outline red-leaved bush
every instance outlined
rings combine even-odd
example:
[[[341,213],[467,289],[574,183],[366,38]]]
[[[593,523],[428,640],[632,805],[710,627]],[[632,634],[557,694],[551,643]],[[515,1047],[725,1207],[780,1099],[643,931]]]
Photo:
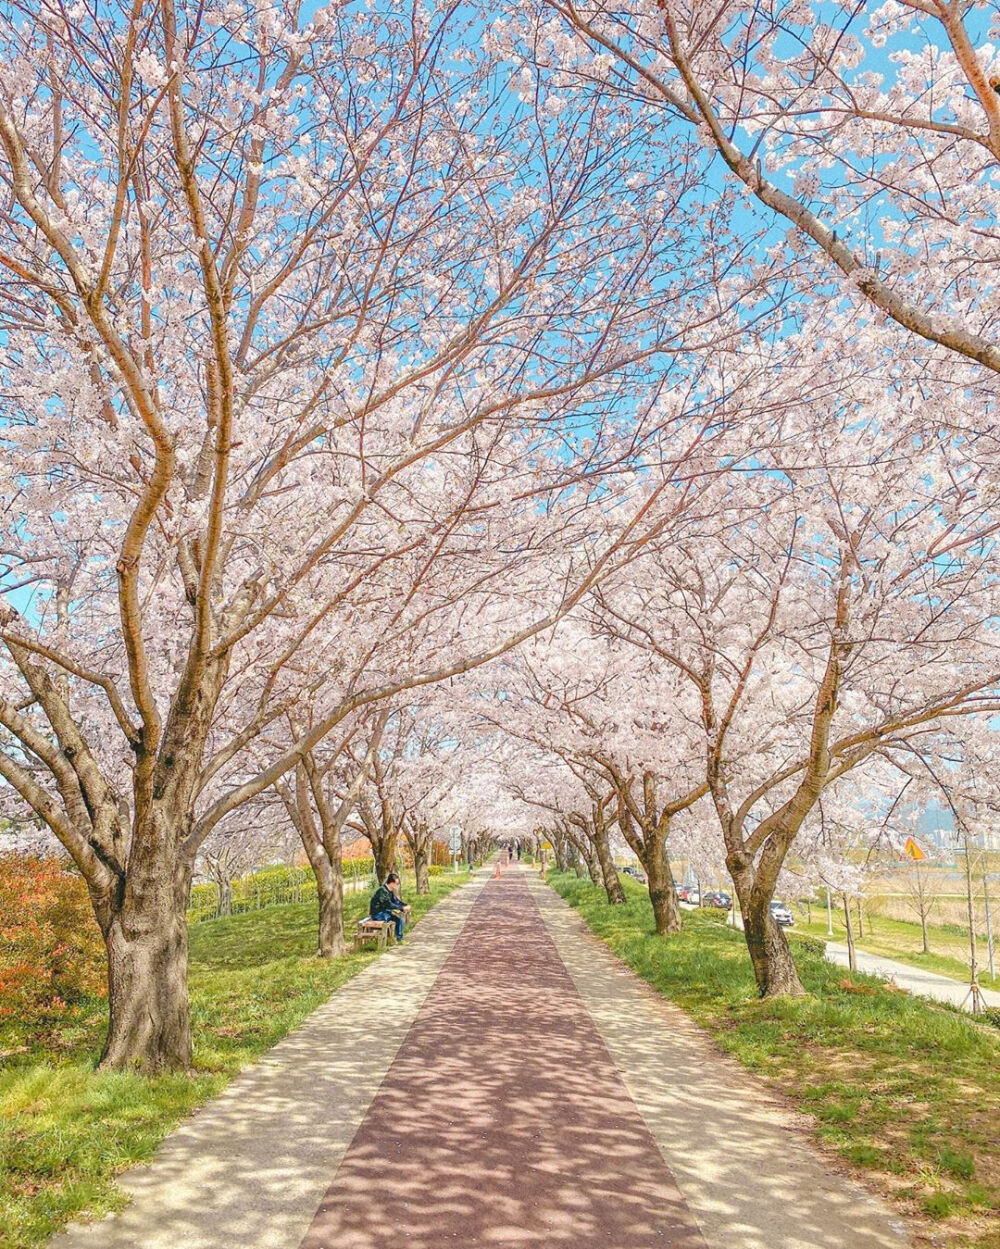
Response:
[[[42,1021],[65,1010],[67,1005],[84,997],[106,995],[105,950],[82,879],[57,859],[0,854],[0,1020]]]

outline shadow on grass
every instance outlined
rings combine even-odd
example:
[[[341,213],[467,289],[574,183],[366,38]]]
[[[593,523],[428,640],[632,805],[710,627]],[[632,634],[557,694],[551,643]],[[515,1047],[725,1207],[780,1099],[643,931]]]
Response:
[[[150,1157],[161,1140],[177,1122],[223,1088],[231,1076],[273,1046],[377,955],[367,952],[338,959],[316,959],[316,901],[274,907],[195,925],[190,932],[190,980],[195,1052],[193,1074],[146,1079],[129,1073],[110,1073],[94,1070],[106,1027],[106,1002],[93,1000],[80,1003],[43,1032],[30,1034],[14,1025],[0,1032],[0,1242],[7,1249],[39,1249],[63,1223],[85,1211],[96,1214],[120,1207],[122,1200],[113,1183],[115,1174]],[[411,898],[415,922],[467,877],[432,877],[430,896]],[[368,892],[345,897],[348,931],[367,908]]]
[[[821,941],[796,941],[793,952],[808,998],[758,1000],[743,935],[725,926],[724,917],[707,911],[685,912],[683,934],[665,940],[654,935],[651,907],[640,887],[630,885],[627,904],[612,908],[598,890],[570,875],[556,875],[549,881],[622,960],[666,997],[680,1005],[748,1069],[761,1075],[816,1119],[818,1137],[853,1165],[879,1177],[882,1185],[910,1211],[941,1221],[936,1231],[942,1243],[1000,1249],[1000,1140],[996,1115],[1000,1100],[1000,1035],[960,1013],[892,990],[875,977],[852,975],[824,960]]]

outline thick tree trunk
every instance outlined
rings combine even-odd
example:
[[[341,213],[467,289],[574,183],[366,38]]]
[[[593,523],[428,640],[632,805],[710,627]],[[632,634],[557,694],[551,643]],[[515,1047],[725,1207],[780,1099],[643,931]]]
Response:
[[[122,902],[104,934],[108,956],[109,1030],[100,1063],[102,1068],[119,1070],[134,1069],[147,1076],[190,1068],[192,1048],[187,976],[188,954],[186,912],[190,890],[190,871],[156,861],[147,864],[133,863]]]
[[[341,957],[348,952],[344,929],[343,901],[342,882],[338,879],[332,887],[318,894],[318,941],[317,956],[323,958]]]
[[[413,849],[413,854],[416,879],[416,893],[427,895],[430,891],[429,862],[428,848],[424,846]]]
[[[787,940],[781,928],[770,915],[768,899],[761,905],[757,900],[743,907],[744,931],[760,996],[765,998],[781,996],[804,996],[805,991],[797,972]]]
[[[594,830],[594,845],[609,903],[615,905],[622,904],[627,900],[612,858],[609,841],[606,829],[600,827]]]
[[[395,866],[397,845],[397,833],[392,833],[381,838],[374,850],[375,869],[378,883],[383,883]]]
[[[748,905],[741,903],[743,915],[745,939],[751,959],[760,996],[764,998],[782,996],[801,996],[805,994],[783,931],[770,914],[769,899],[751,898]]]
[[[770,905],[784,858],[798,825],[774,833],[754,864],[743,848],[732,845],[732,839],[727,835],[727,864],[741,908],[745,938],[760,996],[764,998],[783,996],[806,996],[806,991],[798,975],[785,934],[770,913]]]
[[[665,839],[652,834],[646,842],[646,854],[643,860],[643,865],[646,872],[648,891],[652,905],[656,932],[661,936],[674,935],[681,931],[681,916],[671,870],[666,855]]]
[[[340,863],[333,864],[324,855],[325,861],[322,865],[312,864],[317,883],[318,911],[318,937],[317,956],[321,958],[341,957],[348,952],[344,927],[343,882]]]
[[[762,998],[782,996],[804,996],[806,992],[799,978],[784,932],[771,916],[770,903],[773,893],[773,884],[755,878],[753,868],[731,855],[727,862],[742,911],[745,939],[750,956],[759,993]]]
[[[227,917],[232,915],[232,880],[226,879],[219,883],[219,912],[220,916]]]
[[[578,858],[577,870],[579,876],[584,875],[579,867],[579,860],[582,860],[593,885],[599,888],[604,888],[604,883],[595,847],[590,838],[582,832],[571,840]]]

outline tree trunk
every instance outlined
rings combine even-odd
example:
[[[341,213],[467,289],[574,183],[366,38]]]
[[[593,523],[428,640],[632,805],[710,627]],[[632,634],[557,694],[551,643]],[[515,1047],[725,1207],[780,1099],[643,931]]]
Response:
[[[726,862],[741,908],[746,943],[751,959],[759,995],[763,998],[783,996],[806,996],[806,991],[798,975],[785,934],[771,915],[770,907],[781,866],[798,825],[783,829],[781,836],[774,832],[755,864],[742,847],[733,846],[732,830],[727,830],[727,852]]]
[[[348,952],[344,927],[343,882],[340,864],[332,864],[325,854],[322,864],[314,863],[313,868],[317,883],[318,911],[318,939],[317,956],[321,958],[341,957]]]
[[[414,865],[416,877],[416,893],[425,895],[430,892],[430,885],[428,855],[428,849],[426,845],[422,847],[415,847],[413,851]]]
[[[561,838],[551,838],[556,865],[557,872],[563,873],[567,871],[568,865],[565,841]]]
[[[220,916],[227,917],[232,915],[232,883],[231,879],[225,879],[219,883],[219,912]]]
[[[395,866],[397,843],[397,834],[393,833],[381,838],[374,850],[375,871],[377,878],[377,883],[383,883]]]
[[[727,864],[740,905],[743,919],[745,939],[752,964],[759,995],[763,998],[783,996],[804,996],[806,992],[799,978],[784,932],[771,916],[770,908],[777,868],[772,862],[762,880],[759,866],[758,871],[740,855],[731,853],[727,857]]]
[[[930,950],[928,937],[927,916],[926,912],[921,911],[920,917],[921,921],[922,937],[922,953],[930,955]]]
[[[604,888],[604,881],[601,875],[600,867],[596,853],[592,851],[588,854],[584,854],[585,862],[592,884],[599,888]]]
[[[570,837],[570,842],[574,849],[577,857],[576,869],[578,877],[583,875],[580,865],[581,858],[593,885],[600,888],[604,886],[596,853],[593,842],[581,831]]]
[[[626,901],[625,894],[612,858],[609,841],[606,829],[602,827],[597,827],[594,834],[594,845],[609,903],[615,905],[622,904]]]
[[[666,855],[666,839],[653,833],[645,843],[646,849],[643,864],[647,877],[647,886],[652,905],[656,932],[661,936],[674,935],[681,931],[681,917],[671,870]]]
[[[106,1069],[135,1070],[145,1075],[190,1069],[192,1048],[187,976],[188,949],[186,916],[191,880],[190,868],[173,866],[156,859],[148,863],[133,863],[120,908],[114,914],[104,936],[108,956],[109,1028],[99,1066]]]
[[[760,996],[764,998],[783,996],[804,996],[805,991],[797,972],[785,934],[769,913],[769,900],[751,900],[750,905],[742,904],[745,938],[750,955]]]

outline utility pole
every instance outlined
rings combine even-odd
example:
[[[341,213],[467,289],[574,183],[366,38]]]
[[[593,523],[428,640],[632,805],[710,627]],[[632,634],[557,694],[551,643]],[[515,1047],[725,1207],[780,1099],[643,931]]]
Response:
[[[983,889],[989,972],[991,979],[996,977],[994,957],[994,943],[992,927],[990,900],[988,886],[989,872],[985,871],[983,877]]]

